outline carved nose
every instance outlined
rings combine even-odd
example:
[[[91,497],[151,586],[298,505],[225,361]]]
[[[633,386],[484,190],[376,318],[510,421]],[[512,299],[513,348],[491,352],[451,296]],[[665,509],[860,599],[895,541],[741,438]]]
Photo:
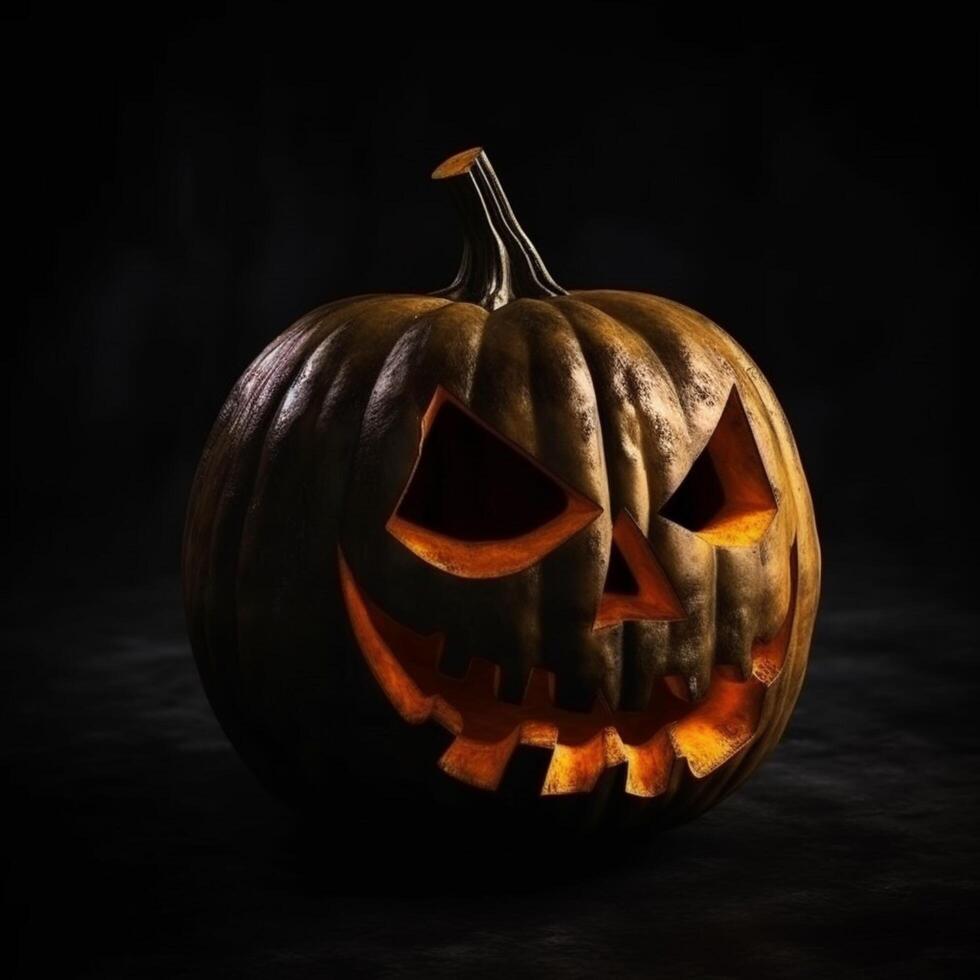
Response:
[[[670,582],[642,532],[627,511],[622,510],[614,523],[611,550],[606,578],[593,629],[597,630],[629,620],[676,620],[685,618],[685,613]]]

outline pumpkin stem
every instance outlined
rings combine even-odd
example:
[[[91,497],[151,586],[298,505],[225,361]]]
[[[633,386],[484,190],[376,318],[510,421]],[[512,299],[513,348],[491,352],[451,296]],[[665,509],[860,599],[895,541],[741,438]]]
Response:
[[[437,167],[432,178],[446,181],[458,207],[463,224],[464,244],[460,268],[451,286],[431,294],[459,301],[471,302],[493,310],[517,298],[559,296],[567,293],[550,276],[535,248],[519,224],[483,148],[477,147],[453,155]]]

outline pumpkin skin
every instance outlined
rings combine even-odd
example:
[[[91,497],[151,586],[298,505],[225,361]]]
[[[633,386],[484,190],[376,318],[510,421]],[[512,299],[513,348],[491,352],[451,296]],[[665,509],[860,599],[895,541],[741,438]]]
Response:
[[[448,160],[434,175],[455,182],[469,236],[459,277],[439,295],[364,295],[328,304],[302,318],[268,346],[238,381],[213,428],[192,489],[184,540],[184,593],[192,646],[209,699],[235,747],[271,789],[296,801],[338,805],[353,778],[360,793],[403,793],[413,785],[481,809],[568,815],[572,824],[626,822],[649,826],[689,819],[713,805],[746,778],[774,748],[788,721],[803,681],[819,593],[820,557],[811,499],[789,425],[769,385],[741,347],[712,321],[674,301],[633,291],[563,291],[553,283],[514,219],[484,154],[476,149]],[[496,498],[510,500],[506,535],[481,533]],[[612,589],[614,552],[632,580],[625,590]],[[452,536],[429,533],[445,512]],[[558,502],[543,517],[538,499]]]

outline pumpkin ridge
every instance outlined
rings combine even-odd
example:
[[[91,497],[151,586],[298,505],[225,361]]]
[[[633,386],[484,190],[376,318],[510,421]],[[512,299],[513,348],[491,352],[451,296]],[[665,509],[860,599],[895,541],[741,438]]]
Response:
[[[507,350],[506,366],[509,372],[518,375],[514,380],[528,392],[530,407],[530,422],[532,431],[519,438],[515,432],[502,432],[531,456],[537,457],[540,437],[533,398],[530,394],[533,378],[529,333],[514,315],[534,301],[521,299],[489,312],[485,321],[472,377],[469,407],[483,417],[484,402],[488,407],[493,404],[492,394],[499,386],[501,344],[506,344],[509,332],[513,339]],[[517,696],[533,668],[542,664],[541,621],[542,561],[518,575],[497,580],[490,586],[497,601],[506,606],[512,603],[524,612],[526,629],[508,630],[504,640],[514,645],[511,652],[514,662],[510,672],[505,669],[501,682],[508,695]]]
[[[707,582],[702,592],[707,601],[699,601],[694,607],[699,625],[692,634],[700,640],[696,656],[651,665],[648,678],[631,670],[625,660],[621,661],[619,673],[622,681],[636,675],[638,682],[654,684],[657,677],[679,672],[691,681],[692,696],[704,697],[710,687],[712,666],[715,662],[718,642],[718,564],[713,548],[710,553],[713,560],[705,564],[711,576],[710,588]],[[668,385],[669,391],[674,395],[675,403],[668,406],[675,417],[684,418],[681,400],[677,395],[676,383],[665,362],[659,357],[650,340],[642,331],[598,306],[583,300],[574,292],[565,297],[549,301],[549,305],[584,309],[592,316],[611,323],[643,348],[653,360],[652,367]],[[663,485],[650,478],[650,467],[663,458],[663,448],[651,441],[649,426],[641,423],[638,427],[641,441],[642,474],[647,487],[648,509],[648,525],[652,526],[660,513],[662,502],[658,506],[649,489],[655,486],[664,494],[664,500],[669,499],[669,493]],[[602,342],[601,337],[589,337],[588,343],[582,343],[581,331],[589,329],[575,318],[570,319],[582,346],[592,379],[601,418],[604,400],[598,396],[599,388],[605,388],[612,376],[601,378],[602,384],[597,384],[597,353]],[[624,657],[627,645],[627,628],[632,633],[638,631],[629,645],[638,657],[640,643],[658,643],[644,633],[650,628],[647,623],[631,624],[624,623],[621,631],[620,648]],[[692,630],[691,624],[667,628],[676,631]],[[685,425],[685,435],[691,435]],[[611,520],[617,516],[610,513]]]
[[[200,659],[206,662],[212,673],[218,672],[212,645],[207,634],[206,594],[202,596],[194,590],[208,580],[212,561],[213,539],[217,524],[212,519],[206,547],[194,543],[198,527],[208,519],[208,512],[214,508],[221,497],[220,491],[233,464],[232,456],[224,450],[230,424],[241,405],[244,396],[265,364],[275,353],[288,344],[290,338],[284,333],[272,340],[253,360],[233,387],[211,429],[193,479],[182,545],[182,563],[184,571],[184,595],[185,613],[190,625],[191,634],[201,649]]]
[[[612,422],[604,416],[604,400],[599,397],[592,353],[581,337],[578,323],[566,311],[567,306],[580,306],[590,310],[595,309],[575,299],[574,293],[547,301],[547,305],[551,307],[567,326],[576,344],[586,370],[594,401],[600,458],[602,463],[602,478],[606,488],[604,514],[605,522],[608,526],[608,534],[604,534],[605,552],[612,553],[612,528],[616,515],[612,513],[612,491],[606,446],[615,446],[619,443],[607,440],[606,431]],[[624,623],[620,628],[606,630],[603,639],[608,651],[610,644],[614,646],[615,673],[614,684],[610,684],[610,664],[608,656],[604,661],[602,673],[596,691],[602,691],[611,707],[617,708],[622,699],[622,690],[624,671]],[[596,609],[601,601],[601,593],[604,586],[604,579],[600,579],[596,599]]]
[[[241,406],[243,396],[272,355],[289,343],[290,338],[287,332],[274,338],[252,361],[232,388],[207,437],[202,455],[193,479],[182,546],[183,559],[197,566],[207,557],[209,548],[193,548],[194,533],[208,507],[218,495],[214,486],[214,478],[211,471],[221,464],[226,470],[231,464],[230,458],[223,451],[223,441],[227,441],[227,434],[230,423]],[[191,574],[185,577],[185,592],[189,601],[191,590],[190,585],[195,582],[196,568],[190,568]]]
[[[250,434],[235,434],[230,426],[221,433],[223,443],[220,455],[225,456],[236,450],[232,463],[223,478],[208,543],[208,583],[205,587],[205,632],[207,649],[222,649],[222,656],[213,658],[217,677],[238,667],[237,571],[241,549],[241,534],[250,505],[261,452],[261,442],[278,409],[279,400],[270,405],[266,400],[268,392],[276,388],[276,366],[288,364],[297,353],[309,347],[317,325],[311,324],[294,332],[290,339],[293,344],[284,344],[277,359],[265,366],[267,373],[257,383],[251,398],[249,415],[255,414],[260,417]],[[231,584],[223,598],[216,596],[218,577],[213,574],[215,563],[220,563],[220,540],[228,542],[230,557],[235,570],[230,576],[223,568],[220,577]],[[231,701],[240,707],[241,697],[240,684],[232,683],[231,688]],[[215,636],[216,630],[229,626],[229,636],[223,644]],[[301,369],[294,364],[288,372],[291,379]]]
[[[439,310],[445,314],[445,323],[442,317],[435,318],[432,331],[427,339],[422,355],[427,360],[433,356],[430,347],[439,345],[441,331],[457,331],[460,327],[456,322],[457,314],[465,309],[478,310],[481,317],[478,334],[473,345],[473,359],[468,364],[467,375],[464,388],[452,394],[468,405],[475,378],[480,369],[488,333],[491,329],[490,322],[496,311],[490,311],[478,304],[464,301],[451,301]]]
[[[703,574],[711,576],[694,599],[689,595],[681,597],[682,605],[692,607],[688,619],[668,625],[670,640],[666,645],[669,659],[655,669],[654,677],[679,672],[689,680],[692,697],[703,698],[710,685],[711,669],[717,644],[717,594],[718,584],[717,563],[713,550],[700,549],[702,553],[711,555],[711,562],[703,560]],[[678,392],[678,383],[668,361],[661,358],[651,339],[641,325],[637,325],[573,292],[567,298],[608,321],[640,345],[651,361],[651,369],[656,370],[674,398],[674,402],[666,406],[672,419],[679,419],[684,423],[683,434],[690,442],[692,438],[684,404]],[[664,503],[670,496],[669,484],[664,480],[656,480],[651,475],[651,467],[663,464],[663,448],[654,442],[647,425],[639,424],[642,442],[642,467],[647,488],[649,514],[647,532],[648,537]],[[684,642],[683,635],[688,633],[699,642],[696,648]],[[676,570],[663,565],[671,581],[677,580]],[[631,624],[632,630],[646,630],[645,624]],[[609,290],[610,295],[619,296],[619,291]],[[562,300],[552,300],[556,304]]]
[[[291,362],[287,378],[267,379],[262,398],[268,402],[262,407],[268,412],[261,435],[256,431],[248,440],[248,444],[257,454],[252,472],[248,491],[244,496],[245,504],[235,536],[236,544],[233,566],[227,573],[233,583],[230,614],[234,624],[235,640],[227,645],[233,650],[236,663],[242,654],[240,638],[243,611],[239,598],[243,568],[243,555],[247,543],[245,533],[249,525],[249,514],[256,507],[256,488],[266,477],[266,470],[274,454],[270,454],[269,440],[284,403],[298,378],[307,367],[312,354],[322,342],[343,333],[347,340],[348,349],[339,360],[344,363],[366,314],[368,324],[372,323],[370,316],[377,303],[386,303],[401,297],[379,294],[372,297],[335,305],[327,316],[336,321],[327,325],[322,322],[312,323],[307,330],[309,336],[282,358]],[[327,398],[334,380],[343,374],[339,368],[330,385],[325,386],[323,400]],[[245,704],[240,704],[240,710],[245,711]]]
[[[239,553],[234,572],[237,638],[236,645],[239,661],[246,657],[249,644],[241,637],[249,631],[242,621],[244,609],[250,608],[246,598],[248,578],[253,572],[253,551],[266,530],[260,522],[270,491],[270,483],[275,490],[276,463],[280,462],[280,454],[288,451],[290,442],[299,426],[315,429],[321,405],[330,390],[332,379],[326,375],[325,368],[330,366],[330,357],[342,364],[347,349],[335,352],[335,347],[350,348],[352,319],[343,316],[339,321],[324,328],[316,344],[297,360],[298,369],[283,388],[262,440],[248,506],[239,537]],[[294,413],[287,426],[283,428],[284,412],[289,400],[296,397],[299,383],[305,375],[311,388],[301,409]],[[308,432],[300,441],[310,440]]]
[[[557,305],[570,302],[594,315],[609,321],[626,334],[634,338],[649,354],[653,362],[660,370],[661,377],[667,381],[674,395],[675,404],[670,407],[675,411],[680,408],[680,401],[673,378],[646,338],[628,325],[600,308],[580,299],[574,293],[553,302]],[[651,443],[651,437],[647,426],[639,423],[637,427],[641,439],[640,454],[644,464],[641,468],[644,480],[648,505],[648,523],[656,511],[652,504],[650,489],[652,485],[646,461],[658,455]],[[596,385],[597,369],[597,343],[591,335],[587,343],[583,343],[581,334],[584,327],[572,319],[572,324],[583,350],[595,392],[600,388]],[[604,402],[597,397],[601,422]],[[603,431],[612,427],[611,420],[603,423]],[[615,520],[616,514],[610,514],[610,520]],[[612,381],[611,371],[607,380]]]
[[[589,446],[577,454],[580,463],[586,457],[593,457],[599,464],[599,500],[590,491],[585,494],[602,508],[602,513],[593,524],[579,533],[593,533],[602,522],[602,548],[607,552],[611,544],[613,515],[609,514],[609,478],[602,421],[594,379],[577,330],[556,300],[527,299],[523,301],[542,311],[547,318],[556,318],[564,327],[563,335],[567,340],[569,357],[580,362],[584,384],[578,385],[569,378],[569,386],[581,390],[591,404],[594,426]],[[579,654],[585,653],[594,660],[599,673],[587,696],[593,699],[601,693],[611,705],[618,704],[622,677],[622,656],[619,639],[608,631],[602,636],[589,630],[595,617],[595,608],[589,608],[589,626],[580,642]],[[557,334],[540,331],[540,346],[532,346],[530,360],[547,357],[548,349],[558,342]],[[534,389],[534,380],[545,376],[539,371],[532,371],[532,403],[538,429],[545,428],[537,419],[538,413],[544,410],[546,401],[541,392]],[[594,570],[592,563],[581,562],[579,576],[587,590],[597,594],[594,585],[601,592],[602,580],[587,581]],[[556,671],[557,691],[561,691],[577,668],[582,670],[579,656],[571,657],[573,670]],[[546,560],[541,569],[542,588],[539,602],[547,599],[549,592],[549,574],[555,571],[554,565]],[[540,621],[547,623],[555,619],[543,608],[539,608]],[[548,444],[556,443],[558,436],[545,434]],[[579,594],[582,586],[577,584],[570,594]],[[567,583],[561,593],[569,594]]]
[[[421,320],[451,305],[451,300],[444,300],[425,310],[417,311],[397,327],[392,329],[390,346],[377,363],[377,370],[370,370],[371,389],[365,398],[357,420],[357,437],[351,441],[355,451],[348,461],[343,485],[338,496],[340,512],[346,511],[356,454],[356,448],[360,443],[365,420],[375,385],[393,351],[405,335],[410,330]],[[349,351],[345,351],[330,385],[326,387],[323,397],[317,412],[318,428],[328,427],[330,423],[327,405],[337,383],[345,377],[345,372],[350,370]],[[414,294],[382,294],[384,299],[422,299],[432,301],[434,297]],[[352,343],[361,327],[352,318],[346,325],[352,328]],[[377,325],[369,318],[362,328],[371,329]]]
[[[699,384],[698,371],[690,364],[690,354],[701,348],[704,355],[710,355],[712,373],[732,367],[718,351],[697,342],[698,338],[677,319],[689,308],[656,295],[622,290],[598,290],[583,293],[610,301],[614,308],[598,303],[590,303],[622,324],[632,333],[642,338],[650,348],[655,358],[663,364],[666,375],[671,378],[681,412],[693,440],[686,414],[691,410],[691,400],[681,393],[690,389],[703,396],[703,385]],[[665,353],[671,353],[674,347],[683,353],[665,359],[660,347],[666,347]],[[665,335],[664,343],[656,343],[651,336],[652,331]]]
[[[756,447],[761,444],[754,427],[762,425],[773,458],[765,467],[771,487],[778,497],[777,516],[784,517],[787,506],[792,509],[792,531],[789,537],[799,542],[801,521],[807,513],[812,514],[812,507],[796,444],[781,404],[765,376],[739,342],[708,317],[678,301],[662,298],[665,303],[703,335],[709,336],[732,371],[736,388],[740,395]],[[801,492],[807,499],[801,501]]]
[[[594,310],[614,323],[625,332],[635,337],[647,350],[652,362],[658,366],[662,376],[669,384],[672,390],[675,404],[671,407],[675,410],[682,409],[683,404],[678,387],[678,382],[669,366],[662,358],[645,333],[632,324],[606,309],[583,298],[583,292],[570,292],[567,298],[589,309]],[[682,410],[679,415],[689,433],[686,417]],[[606,292],[616,295],[619,291],[613,290],[603,291],[591,290],[587,293]],[[564,297],[554,301],[556,305]]]

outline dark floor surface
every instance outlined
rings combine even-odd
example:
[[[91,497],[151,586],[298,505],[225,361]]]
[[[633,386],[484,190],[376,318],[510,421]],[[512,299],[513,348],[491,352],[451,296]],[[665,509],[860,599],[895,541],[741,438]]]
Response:
[[[190,657],[175,582],[149,587],[88,592],[76,586],[55,600],[36,591],[8,596],[0,675],[6,924],[13,927],[14,975],[152,978],[399,976],[931,977],[965,975],[977,967],[977,756],[976,615],[944,598],[940,583],[913,589],[914,575],[836,571],[827,582],[807,684],[786,739],[766,766],[735,795],[699,821],[628,849],[621,858],[559,873],[555,861],[472,872],[465,854],[413,860],[414,834],[404,834],[401,858],[351,839],[322,841],[318,858],[310,858],[310,832],[264,793],[230,749],[205,701]],[[407,821],[391,813],[392,841]]]

